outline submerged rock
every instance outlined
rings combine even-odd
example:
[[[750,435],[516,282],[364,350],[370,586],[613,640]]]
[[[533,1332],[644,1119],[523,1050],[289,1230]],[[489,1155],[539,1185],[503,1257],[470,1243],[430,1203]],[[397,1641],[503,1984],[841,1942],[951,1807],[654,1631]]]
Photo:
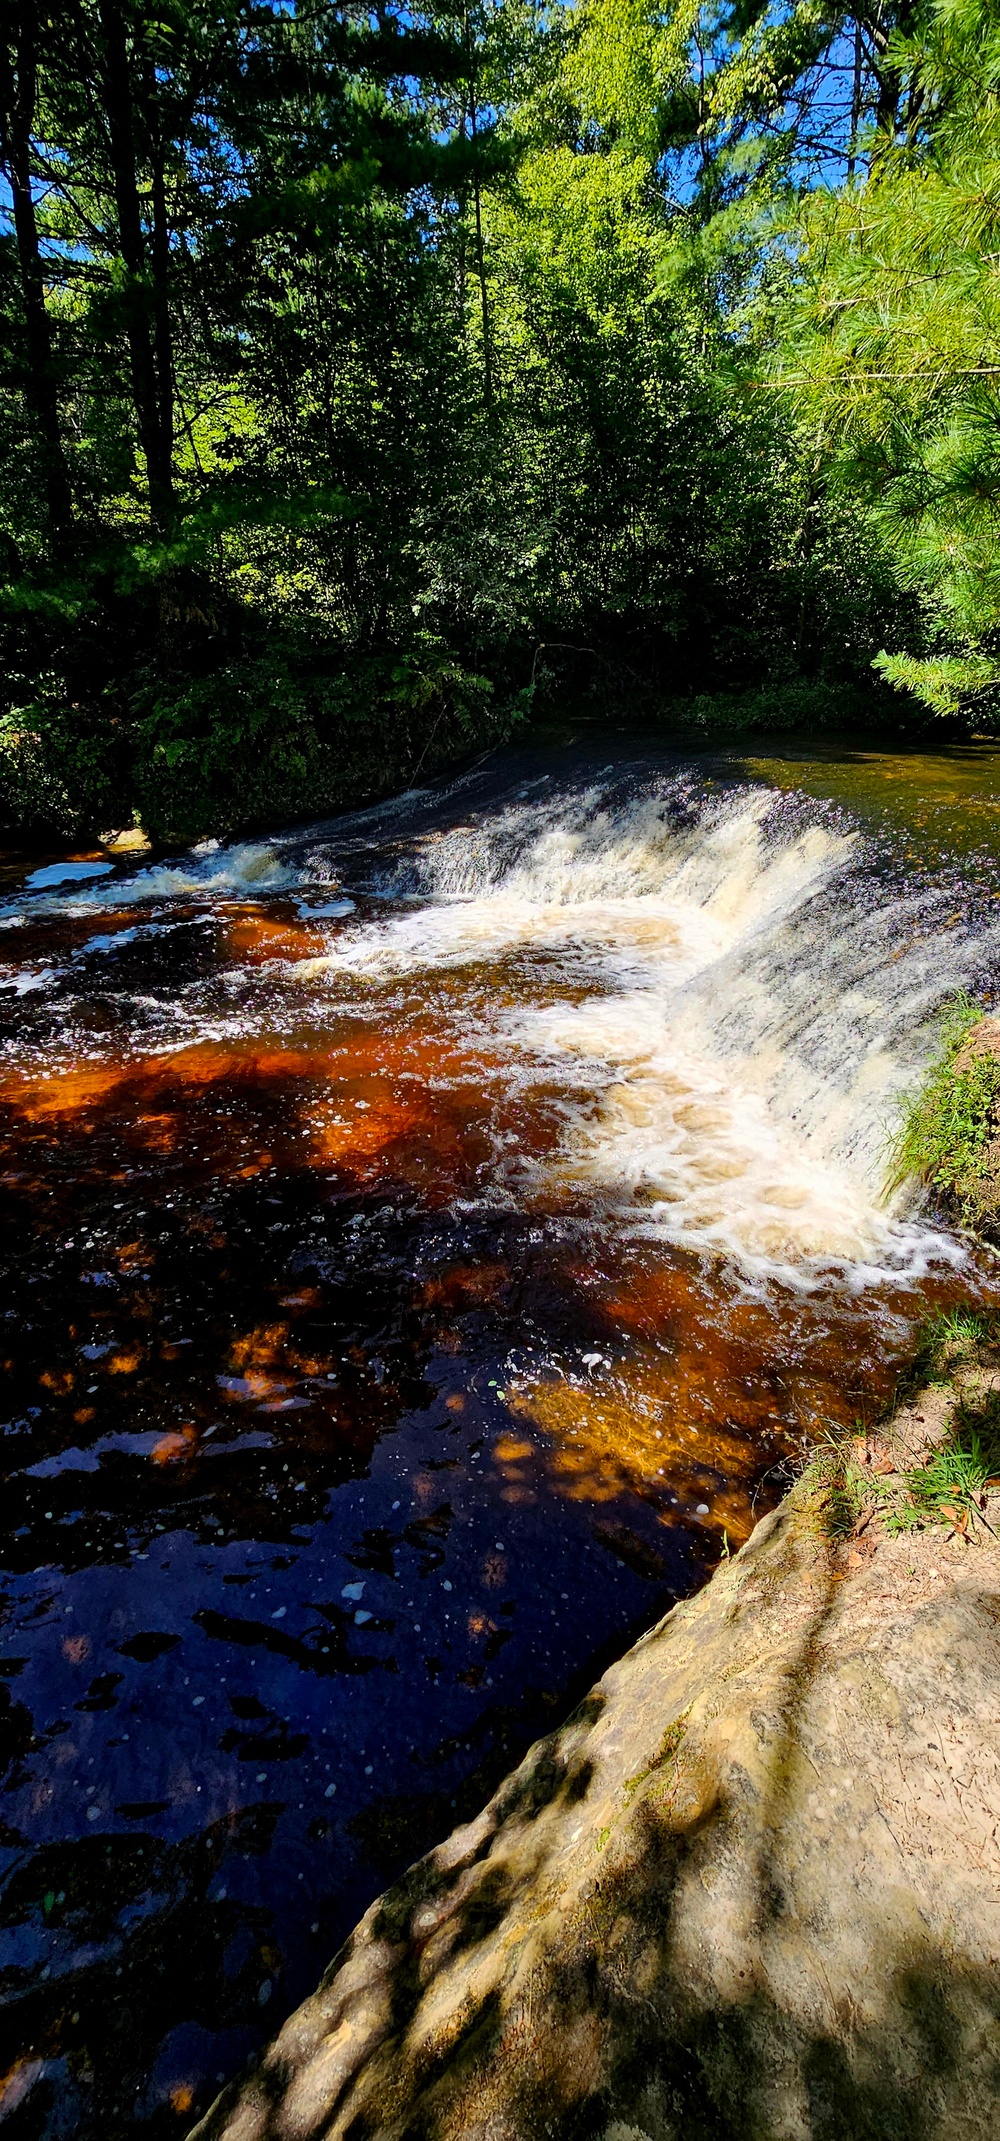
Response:
[[[1000,1551],[936,1532],[835,1542],[824,1534],[823,1494],[802,1484],[696,1598],[681,1605],[606,1674],[572,1720],[533,1748],[476,1822],[458,1830],[373,1905],[316,1994],[289,2019],[251,2079],[228,2090],[196,2129],[197,2141],[459,2141],[719,2141],[978,2140],[1000,2133]]]

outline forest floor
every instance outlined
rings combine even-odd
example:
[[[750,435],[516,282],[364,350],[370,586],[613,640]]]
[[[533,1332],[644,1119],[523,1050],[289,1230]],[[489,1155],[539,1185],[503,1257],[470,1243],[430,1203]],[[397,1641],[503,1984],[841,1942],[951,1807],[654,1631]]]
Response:
[[[568,1724],[535,1746],[476,1821],[456,1831],[371,1908],[317,1993],[286,2024],[252,2080],[228,2090],[197,2130],[199,2141],[360,2141],[571,2141],[974,2141],[1000,2132],[1000,1479],[983,1478],[1000,1401],[1000,1366],[982,1345],[947,1363],[875,1432],[820,1454],[789,1495],[697,1597],[678,1606],[609,1671]]]

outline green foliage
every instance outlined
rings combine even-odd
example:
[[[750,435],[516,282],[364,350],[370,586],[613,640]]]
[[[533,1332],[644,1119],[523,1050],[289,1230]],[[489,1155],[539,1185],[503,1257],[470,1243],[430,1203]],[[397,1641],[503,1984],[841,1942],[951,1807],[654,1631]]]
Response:
[[[670,720],[686,732],[873,722],[898,693],[990,719],[996,678],[996,395],[987,352],[996,338],[997,39],[976,0],[936,0],[920,43],[914,0],[858,0],[854,9],[803,0],[581,0],[554,15],[537,0],[446,0],[363,15],[277,0],[57,0],[7,11],[0,35],[0,644],[10,689],[0,705],[0,818],[9,826],[74,832],[136,808],[163,835],[333,807],[428,770],[561,703]]]
[[[943,1022],[940,1050],[918,1091],[908,1101],[892,1149],[894,1186],[914,1176],[952,1202],[968,1225],[979,1223],[996,1209],[1000,1194],[997,1145],[1000,1134],[1000,1055],[967,1044],[985,1014],[964,992],[955,999]]]
[[[978,1371],[995,1367],[1000,1330],[995,1319],[960,1307],[931,1319],[921,1330],[917,1352],[896,1398],[911,1398],[930,1381],[951,1389],[954,1401],[949,1430],[918,1464],[892,1466],[892,1430],[876,1444],[877,1467],[859,1460],[867,1438],[863,1423],[857,1423],[853,1435],[832,1431],[806,1468],[803,1479],[825,1535],[835,1545],[845,1543],[875,1515],[890,1537],[941,1524],[971,1539],[993,1529],[986,1513],[988,1495],[1000,1489],[1000,1393]]]
[[[852,1461],[843,1438],[831,1439],[828,1447],[820,1451],[806,1468],[803,1477],[810,1495],[815,1497],[824,1537],[833,1545],[842,1544],[854,1534],[864,1511],[867,1482],[858,1465]]]
[[[156,676],[137,697],[134,767],[135,790],[143,824],[154,837],[194,837],[212,827],[224,829],[339,810],[429,772],[464,750],[502,738],[517,719],[517,708],[495,710],[489,681],[464,671],[440,647],[428,646],[393,664],[384,658],[324,671],[314,667],[315,653],[288,639],[283,646],[196,677],[168,683]]]
[[[928,1320],[922,1328],[910,1378],[914,1384],[921,1380],[936,1380],[949,1373],[953,1368],[972,1357],[993,1333],[991,1324],[982,1316],[967,1310],[957,1309],[941,1313]]]
[[[35,680],[36,697],[0,715],[0,830],[7,826],[25,835],[70,839],[80,830],[96,826],[109,827],[127,822],[129,783],[122,762],[121,739],[117,724],[105,708],[69,704],[59,678]]]
[[[868,1483],[866,1497],[877,1510],[883,1527],[892,1536],[940,1523],[969,1538],[977,1537],[977,1526],[992,1534],[994,1528],[985,1515],[988,1497],[1000,1484],[1000,1394],[992,1388],[979,1389],[972,1383],[959,1392],[950,1430],[920,1464]],[[964,1336],[956,1342],[954,1330],[964,1319],[952,1319],[952,1336],[944,1342],[953,1373],[996,1338],[973,1318],[966,1318]]]
[[[911,694],[937,715],[953,716],[969,711],[980,725],[990,727],[996,726],[995,716],[1000,705],[1000,674],[994,661],[981,653],[943,654],[924,657],[881,651],[875,660],[875,668],[893,688],[905,694]]]
[[[977,1425],[967,1419],[959,1423],[953,1437],[934,1450],[926,1463],[904,1474],[906,1497],[886,1508],[883,1520],[889,1532],[911,1530],[929,1522],[945,1523],[960,1530],[983,1518],[981,1503],[1000,1466],[1000,1420],[985,1411]]]
[[[872,715],[872,694],[861,692],[856,685],[839,685],[824,681],[810,682],[793,679],[782,685],[741,692],[699,693],[673,709],[678,726],[729,735],[771,733],[798,730],[811,732],[848,728]]]
[[[874,158],[867,182],[812,194],[784,230],[796,260],[776,349],[777,371],[804,422],[821,441],[830,481],[861,504],[872,528],[889,548],[900,583],[920,599],[927,619],[923,646],[883,651],[878,663],[887,681],[942,715],[962,711],[990,726],[1000,708],[1000,403],[1000,286],[995,267],[1000,238],[1000,24],[985,0],[932,0],[920,32],[891,47],[899,81],[908,84],[910,128]]]

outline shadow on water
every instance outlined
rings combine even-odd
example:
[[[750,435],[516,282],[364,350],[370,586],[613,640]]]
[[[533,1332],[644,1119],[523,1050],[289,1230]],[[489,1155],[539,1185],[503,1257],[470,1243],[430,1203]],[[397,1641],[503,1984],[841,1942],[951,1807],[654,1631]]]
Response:
[[[374,1187],[285,1162],[254,1170],[280,1115],[289,1140],[298,1130],[286,1063],[197,1083],[194,1106],[172,1066],[15,1122],[4,1229],[10,1419],[5,1434],[7,1557],[2,1730],[5,1750],[3,2049],[8,2130],[15,2135],[175,2130],[299,1996],[376,1887],[482,1800],[546,1722],[634,1631],[707,1572],[717,1547],[711,1528],[683,1526],[693,1496],[723,1485],[699,1449],[688,1461],[689,1491],[679,1513],[662,1486],[618,1469],[599,1484],[596,1510],[577,1471],[568,1503],[547,1465],[544,1432],[512,1442],[501,1368],[530,1304],[546,1340],[572,1352],[614,1323],[579,1286],[601,1270],[507,1215],[476,1223],[426,1209],[387,1142]],[[743,1459],[748,1484],[761,1466],[756,1435]],[[239,1170],[219,1150],[227,1126],[239,1147]],[[209,1139],[204,1171],[191,1147]]]

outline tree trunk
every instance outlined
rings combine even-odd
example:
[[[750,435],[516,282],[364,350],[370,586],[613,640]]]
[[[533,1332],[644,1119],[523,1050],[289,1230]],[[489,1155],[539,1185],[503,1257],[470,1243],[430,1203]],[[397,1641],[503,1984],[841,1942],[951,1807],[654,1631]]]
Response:
[[[874,66],[877,84],[876,125],[879,133],[885,136],[890,143],[895,140],[901,87],[900,73],[888,63],[885,57],[886,39],[877,40],[878,57]]]
[[[854,26],[854,53],[850,145],[847,166],[848,183],[852,182],[855,174],[857,137],[860,125],[862,101],[863,57],[863,40],[861,19],[857,17]]]
[[[168,484],[172,486],[174,391],[173,339],[169,303],[169,234],[162,144],[154,141],[152,151],[152,262],[154,301],[154,342],[157,395],[158,449],[161,467],[165,470]]]
[[[478,174],[474,174],[473,186],[478,278],[480,287],[483,347],[484,377],[484,398],[487,408],[492,408],[493,398],[492,354],[488,296],[485,267],[480,190]]]
[[[126,328],[139,439],[146,461],[150,511],[153,524],[164,533],[172,528],[175,510],[172,469],[173,395],[169,347],[169,317],[166,313],[166,371],[158,378],[150,311],[158,325],[159,297],[154,259],[150,306],[146,239],[143,232],[135,153],[134,113],[125,22],[118,0],[101,0],[100,15],[105,64],[105,106],[117,212],[119,243],[128,279],[126,298]],[[166,295],[166,230],[164,202],[160,234],[164,311]],[[154,197],[154,249],[156,214]]]
[[[882,0],[878,0],[872,19],[871,31],[875,54],[874,70],[877,87],[877,97],[875,117],[877,129],[891,143],[895,141],[899,123],[899,110],[902,91],[902,74],[899,68],[891,64],[887,57],[889,43],[893,30],[909,36],[915,27],[917,11],[913,0],[898,0],[894,9],[887,12]]]
[[[44,274],[32,188],[30,147],[37,86],[37,15],[32,0],[22,0],[13,64],[5,41],[0,51],[0,154],[11,188],[17,251],[26,328],[27,360],[23,382],[25,399],[38,445],[48,522],[54,548],[64,549],[72,525],[72,497],[61,434],[50,322],[45,303]]]
[[[493,409],[493,377],[488,294],[486,276],[479,176],[475,158],[477,135],[477,109],[471,27],[467,13],[466,28],[470,138],[473,148],[473,188],[477,273],[480,291],[483,342],[484,398],[487,409]]]

